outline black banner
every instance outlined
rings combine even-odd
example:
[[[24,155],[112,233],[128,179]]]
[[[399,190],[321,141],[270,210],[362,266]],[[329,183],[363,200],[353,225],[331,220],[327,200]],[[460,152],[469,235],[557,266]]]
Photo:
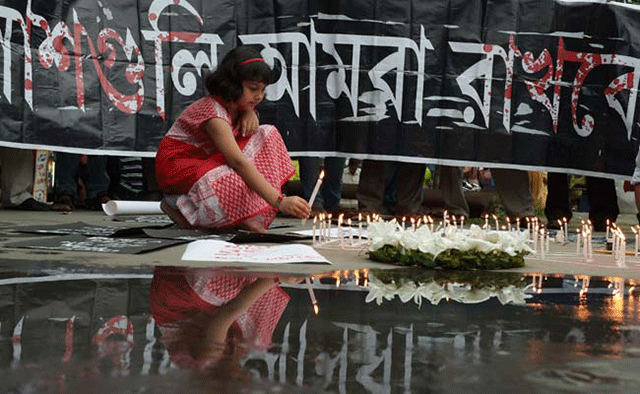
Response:
[[[624,177],[633,173],[640,123],[637,98],[640,81],[640,7],[611,2],[468,0],[293,1],[289,0],[224,2],[195,0],[0,0],[0,39],[2,43],[0,77],[0,145],[99,154],[153,156],[161,138],[185,107],[205,94],[202,79],[226,52],[240,44],[257,45],[279,76],[260,108],[262,122],[277,125],[292,156],[344,156],[457,165],[470,164]]]

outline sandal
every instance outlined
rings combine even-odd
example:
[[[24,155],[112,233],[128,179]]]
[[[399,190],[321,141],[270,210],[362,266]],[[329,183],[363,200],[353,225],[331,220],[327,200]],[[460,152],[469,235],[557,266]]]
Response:
[[[73,199],[69,194],[63,194],[55,201],[51,208],[55,211],[59,211],[68,212],[73,211],[74,208]]]

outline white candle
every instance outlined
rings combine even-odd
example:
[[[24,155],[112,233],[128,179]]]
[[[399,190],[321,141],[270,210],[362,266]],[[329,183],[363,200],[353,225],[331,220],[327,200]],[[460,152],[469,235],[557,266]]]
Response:
[[[576,232],[576,254],[579,254],[580,250],[580,242],[581,234],[579,229],[577,229]]]
[[[566,217],[563,217],[564,228],[564,232],[565,240],[568,240],[568,223]]]
[[[358,226],[359,236],[359,240],[362,240],[362,215],[363,214],[359,213],[358,218]]]
[[[485,227],[489,228],[488,227],[488,219],[489,215],[487,213],[485,216]]]
[[[316,229],[317,215],[313,217],[312,232],[312,243],[314,247],[316,244]]]
[[[309,277],[306,277],[305,280],[310,297],[313,306],[314,312],[317,315],[319,312],[318,304],[312,288],[311,282]]]
[[[499,231],[499,225],[498,218],[494,213],[493,217],[495,222],[496,230],[497,231]]]
[[[461,221],[460,228],[462,230],[464,226],[464,222],[465,216],[461,216],[460,223]]]
[[[609,240],[610,226],[610,222],[608,218],[606,221],[606,235],[605,240],[607,241]]]
[[[309,201],[309,205],[312,206],[314,201],[321,186],[323,180],[324,174],[324,170],[322,170],[319,175],[319,177],[315,186],[313,190]]]
[[[347,224],[349,227],[349,239],[350,245],[353,245],[353,234],[352,221],[350,218],[347,220]]]
[[[511,225],[509,217],[506,217],[507,227],[507,231],[510,232],[511,232]]]

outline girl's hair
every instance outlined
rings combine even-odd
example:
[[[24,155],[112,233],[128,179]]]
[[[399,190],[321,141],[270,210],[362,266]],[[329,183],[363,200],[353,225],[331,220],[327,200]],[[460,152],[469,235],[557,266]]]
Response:
[[[205,85],[210,94],[218,96],[228,102],[236,101],[242,96],[243,92],[242,82],[247,80],[261,82],[267,84],[271,84],[275,78],[272,70],[263,60],[258,50],[249,46],[239,46],[227,53],[215,71],[206,78]]]

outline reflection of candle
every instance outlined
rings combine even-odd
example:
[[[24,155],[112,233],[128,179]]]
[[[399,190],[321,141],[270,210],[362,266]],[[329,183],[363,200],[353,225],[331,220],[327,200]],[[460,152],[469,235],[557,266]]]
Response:
[[[606,235],[605,240],[607,241],[609,240],[610,224],[610,222],[608,218],[606,221]]]
[[[317,315],[319,312],[318,304],[312,288],[311,282],[309,277],[306,277],[305,280],[310,297],[314,309],[314,313]]]
[[[485,222],[484,226],[487,227],[488,227],[488,219],[489,215],[487,214],[485,214]]]

